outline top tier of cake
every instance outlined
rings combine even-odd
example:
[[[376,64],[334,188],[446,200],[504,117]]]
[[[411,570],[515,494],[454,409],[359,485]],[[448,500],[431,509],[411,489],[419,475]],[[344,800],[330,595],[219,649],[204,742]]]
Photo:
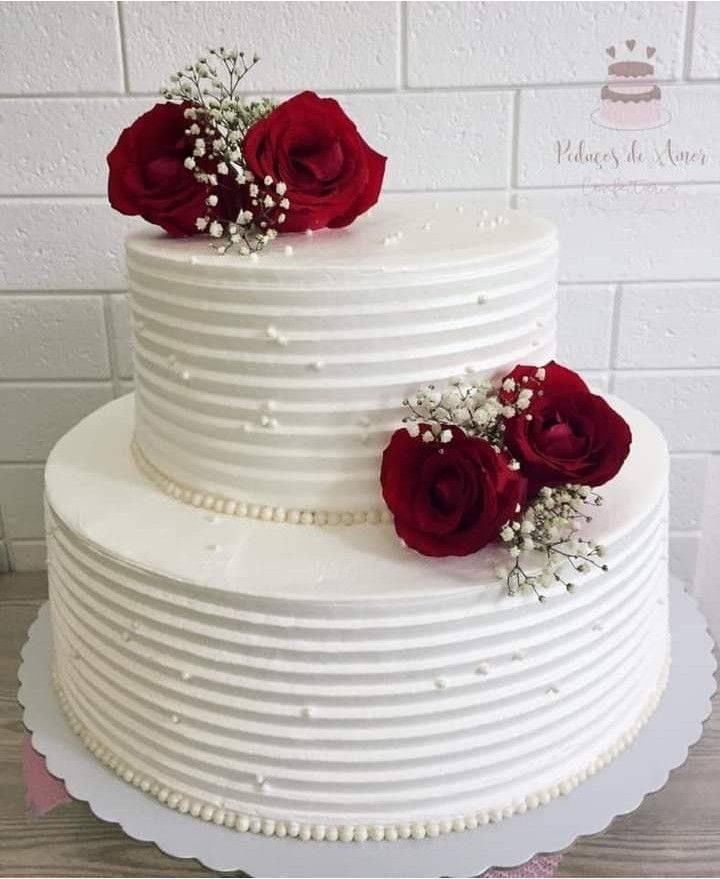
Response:
[[[402,399],[421,385],[472,372],[490,377],[519,362],[543,363],[555,352],[556,242],[553,224],[518,211],[489,209],[479,198],[413,196],[386,196],[381,205],[346,230],[282,236],[256,259],[214,253],[205,239],[175,240],[148,232],[128,239],[128,268],[134,331],[136,390],[136,450],[139,463],[169,491],[189,501],[235,514],[304,521],[377,518],[382,505],[379,481],[381,452],[402,417]]]

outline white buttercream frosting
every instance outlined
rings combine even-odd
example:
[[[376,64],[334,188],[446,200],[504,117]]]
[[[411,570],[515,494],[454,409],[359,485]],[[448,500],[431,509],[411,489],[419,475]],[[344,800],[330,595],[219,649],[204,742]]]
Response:
[[[236,829],[320,839],[396,839],[459,830],[536,807],[571,789],[619,753],[652,710],[662,687],[667,647],[667,450],[658,430],[640,413],[613,400],[633,429],[633,450],[620,475],[602,490],[606,502],[586,531],[607,548],[608,573],[591,572],[572,593],[552,589],[543,605],[530,596],[508,597],[494,578],[495,548],[464,559],[426,559],[400,546],[391,524],[342,528],[301,528],[197,510],[162,494],[138,471],[130,451],[133,403],[129,396],[97,411],[61,440],[49,459],[47,470],[49,575],[58,686],[73,726],[95,754],[128,781],[181,811]]]
[[[230,254],[218,256],[202,238],[177,241],[149,232],[128,239],[128,270],[133,317],[137,398],[136,441],[145,460],[184,493],[219,502],[323,514],[361,513],[378,509],[382,503],[378,477],[381,452],[401,416],[402,399],[420,385],[473,371],[482,376],[494,376],[519,362],[545,363],[555,352],[556,242],[552,224],[516,210],[489,211],[477,197],[387,196],[375,210],[345,230],[282,237],[285,246],[272,246],[255,262]]]

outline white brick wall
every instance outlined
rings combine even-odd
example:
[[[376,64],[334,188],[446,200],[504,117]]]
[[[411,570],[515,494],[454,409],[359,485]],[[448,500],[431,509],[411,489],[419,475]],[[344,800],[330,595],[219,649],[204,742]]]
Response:
[[[372,144],[389,155],[387,188],[485,190],[489,199],[542,211],[557,220],[562,234],[560,355],[599,387],[621,394],[651,414],[665,430],[672,449],[672,562],[676,571],[692,582],[720,628],[720,597],[712,579],[720,564],[720,171],[720,3],[518,3],[436,2],[53,3],[0,3],[0,241],[0,570],[44,565],[40,495],[42,463],[53,442],[88,411],[130,388],[131,363],[122,251],[124,232],[137,223],[112,212],[105,204],[105,157],[120,129],[153,103],[160,80],[211,44],[241,41],[264,57],[250,79],[253,91],[283,95],[306,87],[338,96]],[[609,61],[604,49],[627,39],[653,46],[663,108],[671,118],[663,128],[633,132],[608,130],[592,122]]]

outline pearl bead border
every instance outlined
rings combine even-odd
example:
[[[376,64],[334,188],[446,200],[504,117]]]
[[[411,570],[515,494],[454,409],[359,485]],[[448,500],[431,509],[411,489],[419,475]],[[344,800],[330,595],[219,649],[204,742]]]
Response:
[[[593,776],[623,752],[634,740],[655,711],[667,685],[671,660],[669,648],[658,682],[636,721],[615,743],[591,762],[586,769],[562,779],[558,783],[497,809],[485,809],[441,820],[428,820],[401,822],[387,825],[329,825],[268,818],[227,810],[213,803],[193,799],[160,783],[152,777],[137,772],[100,743],[84,726],[71,707],[54,670],[52,676],[57,698],[70,727],[92,754],[119,777],[174,810],[241,832],[249,832],[266,836],[289,837],[305,841],[354,842],[433,838],[452,832],[460,832],[503,820],[550,803],[553,799],[570,794],[580,783]]]
[[[138,467],[145,476],[166,494],[180,501],[201,509],[239,518],[251,518],[269,522],[303,525],[328,526],[370,524],[388,524],[394,519],[388,508],[378,508],[365,511],[333,511],[300,509],[246,502],[197,490],[175,482],[168,477],[146,458],[135,438],[131,443],[131,451]]]

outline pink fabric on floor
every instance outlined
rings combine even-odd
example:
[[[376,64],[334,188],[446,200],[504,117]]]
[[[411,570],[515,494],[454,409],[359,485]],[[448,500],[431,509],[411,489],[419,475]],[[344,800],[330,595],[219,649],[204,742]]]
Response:
[[[26,735],[23,740],[22,749],[22,763],[23,775],[26,791],[26,802],[35,817],[42,817],[57,807],[71,800],[63,782],[51,775],[47,768],[45,759],[33,748],[30,735]],[[481,875],[489,879],[512,879],[512,877],[553,877],[562,855],[539,855],[523,865],[507,870],[492,869]]]
[[[47,768],[45,759],[33,748],[30,735],[25,735],[22,746],[22,768],[26,794],[26,804],[35,817],[41,817],[60,805],[71,800],[63,782],[51,775]]]
[[[517,867],[508,869],[498,869],[494,868],[482,874],[483,879],[511,879],[514,877],[554,877],[558,867],[562,858],[562,854],[542,854],[535,857],[526,863]]]

